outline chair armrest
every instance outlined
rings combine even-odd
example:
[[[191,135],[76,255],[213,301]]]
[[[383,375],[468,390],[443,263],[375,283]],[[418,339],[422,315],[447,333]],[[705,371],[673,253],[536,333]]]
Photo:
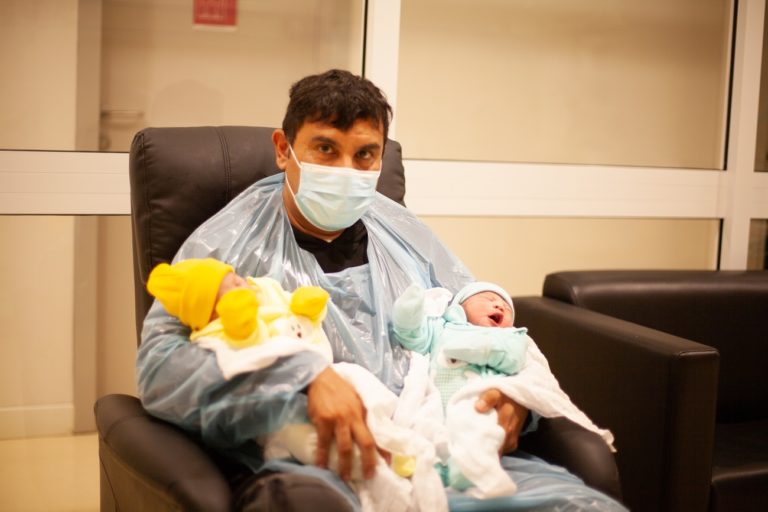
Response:
[[[617,457],[624,499],[631,510],[706,510],[713,448],[719,353],[711,347],[559,301],[541,297],[515,298],[516,324],[527,327],[531,336],[548,359],[553,372],[566,392],[599,426],[610,429],[616,437]]]
[[[175,510],[230,511],[231,493],[230,488],[223,474],[203,448],[182,430],[150,415],[145,411],[136,397],[124,395],[107,395],[97,401],[94,408],[99,436],[99,454],[102,476],[101,489],[103,510],[116,502],[121,504],[134,503],[134,510]]]
[[[520,437],[519,449],[540,457],[551,463],[564,467],[580,478],[588,485],[622,502],[621,483],[615,457],[600,436],[563,417],[556,418],[541,418],[536,430]]]

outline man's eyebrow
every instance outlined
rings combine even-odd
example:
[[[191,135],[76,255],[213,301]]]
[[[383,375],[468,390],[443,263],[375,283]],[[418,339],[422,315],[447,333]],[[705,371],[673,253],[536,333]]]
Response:
[[[333,146],[337,146],[337,142],[333,139],[322,135],[317,135],[313,137],[312,136],[311,142],[326,144],[332,145]]]
[[[360,147],[358,151],[363,150],[371,151],[373,150],[377,150],[381,149],[381,144],[377,143],[370,143]]]
[[[336,147],[338,146],[337,141],[329,137],[321,135],[316,135],[309,140],[313,143],[326,144]],[[369,151],[380,150],[382,146],[377,141],[372,143],[366,144],[357,149],[357,151]]]

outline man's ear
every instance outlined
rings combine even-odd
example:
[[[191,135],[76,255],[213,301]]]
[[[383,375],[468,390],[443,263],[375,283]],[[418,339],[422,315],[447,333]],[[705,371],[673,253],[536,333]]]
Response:
[[[276,129],[272,135],[272,140],[274,147],[277,167],[284,171],[286,170],[290,156],[289,145],[285,133],[282,129]]]

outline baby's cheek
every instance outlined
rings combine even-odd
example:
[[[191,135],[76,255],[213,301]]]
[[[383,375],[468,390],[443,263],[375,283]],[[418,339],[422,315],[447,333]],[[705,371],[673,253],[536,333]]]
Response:
[[[465,311],[467,319],[469,323],[477,325],[479,323],[478,322],[482,321],[483,317],[482,315],[478,315],[476,311],[474,309],[466,308]]]
[[[491,325],[491,320],[486,316],[480,316],[478,317],[468,318],[468,322],[473,325],[486,327],[490,327],[492,324]]]

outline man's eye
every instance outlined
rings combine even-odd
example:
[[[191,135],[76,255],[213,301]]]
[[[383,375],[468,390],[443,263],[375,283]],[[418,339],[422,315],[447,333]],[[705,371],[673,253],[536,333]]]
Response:
[[[364,161],[370,160],[374,158],[373,154],[371,151],[365,150],[366,151],[361,151],[357,153],[357,158],[361,160],[366,160]]]
[[[318,151],[324,154],[329,154],[333,152],[333,148],[331,145],[326,144],[318,146]]]

